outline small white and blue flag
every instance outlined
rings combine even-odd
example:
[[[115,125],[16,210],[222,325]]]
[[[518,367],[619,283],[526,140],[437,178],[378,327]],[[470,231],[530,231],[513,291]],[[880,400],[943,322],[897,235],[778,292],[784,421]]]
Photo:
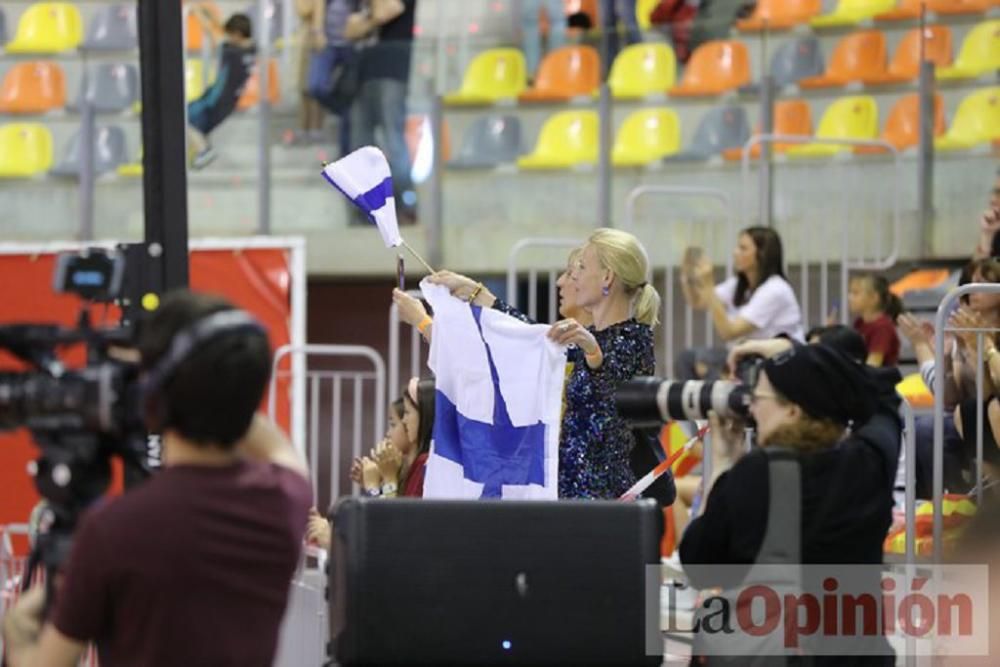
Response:
[[[325,166],[322,173],[324,178],[367,215],[370,221],[376,225],[387,248],[398,247],[403,243],[398,226],[391,173],[387,159],[381,150],[371,145],[359,149],[340,159]]]

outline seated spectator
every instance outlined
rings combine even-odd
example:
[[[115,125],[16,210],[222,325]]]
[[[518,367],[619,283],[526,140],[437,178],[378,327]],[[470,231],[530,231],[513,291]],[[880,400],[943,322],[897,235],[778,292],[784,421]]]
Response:
[[[997,176],[992,192],[990,202],[980,221],[980,237],[975,251],[972,259],[981,259],[991,257],[1000,257],[1000,207],[1000,170]]]
[[[886,277],[870,274],[851,277],[848,297],[849,313],[855,318],[853,326],[862,335],[867,351],[866,364],[876,367],[898,365],[900,343],[895,324],[902,311],[902,300],[891,292]]]
[[[682,290],[686,300],[693,308],[709,310],[716,333],[725,341],[734,343],[743,339],[769,339],[784,333],[799,341],[803,338],[801,311],[793,290],[784,275],[781,237],[772,228],[750,227],[741,232],[733,255],[735,276],[714,287],[712,283],[713,267],[708,258],[702,257],[693,269],[693,275],[682,277]],[[727,352],[725,348],[686,350],[680,354],[676,364],[679,380],[703,378],[718,379],[725,365]]]
[[[189,144],[193,153],[190,166],[194,169],[202,169],[218,156],[209,142],[210,133],[235,111],[255,61],[256,48],[252,39],[251,19],[244,14],[233,14],[222,27],[225,37],[220,52],[220,60],[215,80],[200,97],[188,105],[188,130]],[[215,17],[203,5],[196,5],[199,16],[214,27],[218,27]]]

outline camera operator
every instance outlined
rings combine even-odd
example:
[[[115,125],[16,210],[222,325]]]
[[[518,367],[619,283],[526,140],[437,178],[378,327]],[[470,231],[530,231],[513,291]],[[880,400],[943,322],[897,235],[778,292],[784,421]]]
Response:
[[[28,591],[6,617],[3,629],[10,666],[75,666],[89,641],[96,643],[102,667],[126,665],[209,665],[270,666],[275,653],[278,633],[312,500],[305,466],[277,428],[256,413],[270,377],[270,350],[266,332],[257,322],[222,299],[183,291],[168,295],[143,330],[139,343],[144,393],[145,418],[151,432],[162,433],[164,469],[136,489],[92,508],[81,520],[68,561],[58,578],[52,612],[42,625],[43,594],[40,588]]]
[[[786,340],[751,341],[732,350],[731,363],[750,353],[765,356],[751,398],[751,413],[757,424],[758,447],[737,461],[716,461],[715,469],[721,472],[711,487],[703,515],[690,522],[679,549],[683,564],[709,564],[754,565],[766,545],[799,538],[802,543],[785,551],[798,554],[803,564],[881,564],[882,544],[892,520],[893,489],[900,444],[899,399],[893,388],[899,377],[894,369],[872,370],[825,345],[797,346]],[[771,465],[778,460],[797,462],[801,487],[770,489]],[[801,524],[796,528],[769,521],[772,493],[783,502],[798,503]],[[712,451],[738,451],[743,429],[725,429],[712,414],[712,438],[725,441]],[[702,589],[734,583],[711,580],[713,568],[690,568],[691,584]],[[893,664],[887,655],[864,660],[859,656],[850,664]]]

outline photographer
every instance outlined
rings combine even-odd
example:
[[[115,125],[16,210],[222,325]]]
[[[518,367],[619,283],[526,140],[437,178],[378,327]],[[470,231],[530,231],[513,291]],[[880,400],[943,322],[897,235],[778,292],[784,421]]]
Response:
[[[52,609],[43,627],[41,588],[28,591],[4,620],[4,634],[9,666],[74,667],[90,641],[97,644],[101,666],[271,665],[312,497],[305,467],[285,437],[272,424],[256,414],[270,375],[270,348],[265,330],[250,317],[219,298],[182,291],[169,295],[144,328],[139,342],[146,423],[152,432],[162,433],[164,469],[133,491],[93,507],[81,520],[68,561],[58,579]]]
[[[784,545],[787,553],[798,553],[803,564],[881,564],[883,542],[892,520],[893,486],[900,446],[901,426],[898,415],[899,399],[894,390],[898,371],[870,369],[825,345],[798,346],[782,339],[748,342],[734,349],[731,361],[752,353],[765,356],[751,399],[751,412],[756,422],[759,447],[735,462],[716,460],[717,478],[711,486],[704,514],[690,523],[679,549],[683,564],[757,564],[763,545],[801,538],[800,545]],[[769,525],[771,494],[788,495],[782,502],[798,502],[801,526]],[[770,471],[775,461],[796,461],[801,482],[799,488],[770,488]],[[714,451],[739,451],[743,429],[726,429],[712,416]],[[689,574],[695,588],[707,588],[733,583],[712,580],[712,568],[693,568]],[[869,659],[856,658],[851,664],[893,664],[888,656]]]

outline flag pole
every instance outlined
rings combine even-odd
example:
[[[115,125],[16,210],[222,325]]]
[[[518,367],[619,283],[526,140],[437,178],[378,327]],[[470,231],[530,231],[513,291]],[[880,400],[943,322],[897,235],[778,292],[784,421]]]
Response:
[[[424,258],[411,247],[405,240],[400,237],[403,246],[431,273],[435,273],[435,271]]]

